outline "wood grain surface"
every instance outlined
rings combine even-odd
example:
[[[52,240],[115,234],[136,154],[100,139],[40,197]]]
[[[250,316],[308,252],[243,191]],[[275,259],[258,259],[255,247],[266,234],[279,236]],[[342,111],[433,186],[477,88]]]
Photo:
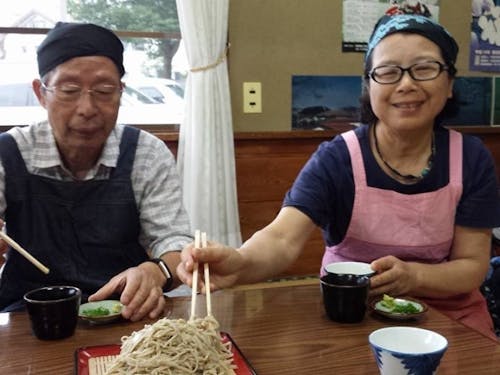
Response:
[[[449,347],[444,356],[438,374],[443,375],[470,374],[499,374],[500,345],[431,309],[420,321],[391,321],[368,312],[363,322],[356,324],[339,324],[328,320],[324,313],[319,285],[315,283],[310,285],[255,289],[231,289],[212,293],[212,307],[214,315],[221,325],[221,330],[228,332],[259,375],[286,374],[378,374],[377,368],[368,344],[368,334],[374,330],[385,326],[402,325],[416,326],[437,331],[448,339]],[[75,335],[67,339],[55,341],[40,341],[32,335],[27,313],[0,313],[0,374],[54,374],[61,375],[74,373],[74,353],[77,348],[96,345],[119,343],[121,337],[141,328],[150,321],[133,322],[123,321],[107,325],[93,326],[79,322]],[[170,318],[188,318],[190,310],[190,297],[178,297],[168,300],[165,312]],[[200,300],[196,312],[198,316],[205,316],[203,296],[197,296]]]

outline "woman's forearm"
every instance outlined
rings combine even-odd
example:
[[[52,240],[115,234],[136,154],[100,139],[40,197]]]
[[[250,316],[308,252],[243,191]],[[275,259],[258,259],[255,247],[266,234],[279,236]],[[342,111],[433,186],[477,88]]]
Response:
[[[315,226],[309,218],[295,208],[285,207],[273,222],[261,230],[257,232],[241,246],[238,250],[245,260],[245,266],[242,270],[238,279],[238,283],[251,283],[268,279],[284,271],[296,260]]]
[[[434,298],[445,298],[460,294],[467,293],[479,288],[486,275],[487,267],[482,261],[475,259],[458,259],[447,262],[433,265],[418,263],[412,263],[411,267],[415,269],[417,280],[415,288],[411,293],[416,296]]]

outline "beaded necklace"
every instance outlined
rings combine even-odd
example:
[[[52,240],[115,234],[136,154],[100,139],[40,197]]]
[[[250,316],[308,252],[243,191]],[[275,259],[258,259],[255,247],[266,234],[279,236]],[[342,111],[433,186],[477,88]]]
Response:
[[[421,171],[420,175],[416,176],[411,174],[403,174],[394,168],[385,160],[380,151],[377,138],[375,129],[376,125],[373,125],[373,132],[375,147],[377,154],[384,164],[389,170],[400,178],[407,181],[418,181],[423,179],[429,172],[432,168],[435,151],[435,138],[433,132],[432,138],[431,149],[431,153],[429,156],[426,167]]]

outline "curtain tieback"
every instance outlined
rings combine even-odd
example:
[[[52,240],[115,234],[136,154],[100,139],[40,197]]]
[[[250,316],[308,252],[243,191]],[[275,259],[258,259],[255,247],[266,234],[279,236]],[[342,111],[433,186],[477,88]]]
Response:
[[[204,66],[192,68],[190,70],[191,72],[195,72],[204,71],[214,68],[218,65],[225,61],[225,60],[227,56],[228,50],[230,47],[230,43],[228,43],[223,51],[214,63],[209,64]]]

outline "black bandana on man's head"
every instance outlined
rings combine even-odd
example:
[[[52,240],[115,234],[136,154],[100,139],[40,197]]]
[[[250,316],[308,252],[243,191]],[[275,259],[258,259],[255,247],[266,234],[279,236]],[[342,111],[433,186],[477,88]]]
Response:
[[[389,35],[400,32],[409,33],[416,33],[430,40],[440,47],[445,63],[449,65],[454,65],[457,57],[459,48],[454,38],[450,35],[446,29],[431,19],[427,17],[420,15],[399,14],[394,16],[385,15],[378,21],[370,38],[366,54],[365,61],[367,61],[373,50],[383,38]]]
[[[111,31],[98,25],[87,23],[74,23],[58,22],[52,30],[50,30],[46,37],[37,49],[38,69],[41,77],[59,65],[75,57],[90,56],[104,56],[110,58],[116,66],[121,76],[123,76],[125,72],[123,64],[123,45],[119,38]]]

